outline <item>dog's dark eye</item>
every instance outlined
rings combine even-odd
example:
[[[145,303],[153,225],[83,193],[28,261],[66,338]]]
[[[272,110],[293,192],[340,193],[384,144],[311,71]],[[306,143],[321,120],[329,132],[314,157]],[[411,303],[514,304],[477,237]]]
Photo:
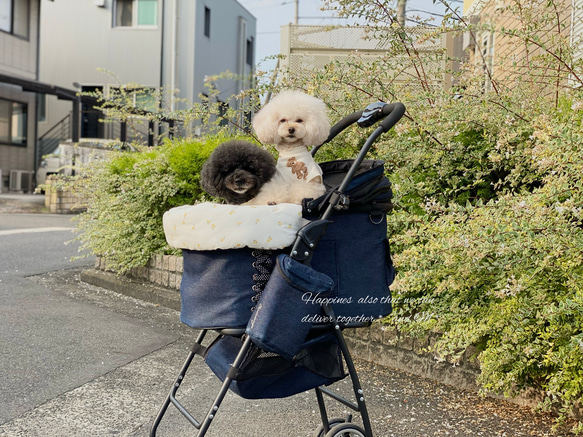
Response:
[[[282,119],[281,118],[280,123],[285,123],[286,121],[286,119]]]
[[[297,119],[296,121],[297,123],[301,123],[304,121],[301,119]]]

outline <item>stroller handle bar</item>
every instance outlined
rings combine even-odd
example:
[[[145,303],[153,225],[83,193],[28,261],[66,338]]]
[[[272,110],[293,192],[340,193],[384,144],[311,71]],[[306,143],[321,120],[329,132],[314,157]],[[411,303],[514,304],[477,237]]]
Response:
[[[380,119],[384,118],[377,129],[369,136],[342,182],[337,191],[342,194],[345,193],[357,170],[364,160],[371,146],[379,136],[389,130],[401,119],[405,112],[406,108],[402,103],[398,102],[387,104],[380,102],[369,105],[362,113],[358,121],[360,127],[365,127],[370,126]],[[331,215],[336,205],[330,204],[328,208],[321,219],[327,220]]]
[[[328,138],[321,144],[312,148],[311,154],[314,156],[323,145],[329,142],[349,126],[357,122],[359,126],[364,128],[371,126],[379,120],[384,119],[378,127],[383,130],[376,134],[368,146],[381,134],[388,131],[401,119],[405,112],[405,106],[399,102],[389,104],[381,102],[376,102],[369,105],[363,110],[352,113],[342,119],[331,127]]]
[[[332,216],[358,169],[364,160],[370,148],[378,136],[388,131],[401,119],[405,112],[405,106],[398,102],[389,104],[377,102],[368,106],[365,110],[352,113],[340,121],[331,128],[330,136],[323,144],[329,141],[353,123],[357,122],[361,128],[371,126],[379,120],[384,119],[379,126],[367,139],[338,188],[328,199],[326,208],[320,218],[311,222],[300,229],[297,234],[295,242],[292,248],[291,257],[295,260],[309,265],[313,253],[319,241],[324,234]],[[319,149],[320,145],[312,149],[312,156]]]

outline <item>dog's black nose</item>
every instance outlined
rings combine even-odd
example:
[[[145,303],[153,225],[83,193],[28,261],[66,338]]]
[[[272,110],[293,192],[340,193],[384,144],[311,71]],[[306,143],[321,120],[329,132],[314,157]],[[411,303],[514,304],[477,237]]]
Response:
[[[290,127],[288,130],[289,134],[293,134],[295,133],[295,129],[294,127]]]

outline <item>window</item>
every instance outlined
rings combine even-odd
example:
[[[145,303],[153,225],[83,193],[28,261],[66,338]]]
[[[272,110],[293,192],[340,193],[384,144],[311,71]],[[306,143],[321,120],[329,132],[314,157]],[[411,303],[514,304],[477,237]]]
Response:
[[[251,37],[247,40],[246,53],[246,62],[249,66],[253,66],[254,56],[254,42],[253,37]]]
[[[481,46],[475,48],[476,58],[476,63],[481,63],[484,73],[484,79],[482,86],[484,91],[490,91],[492,87],[492,79],[494,63],[493,64],[494,54],[494,33],[485,31],[481,35]]]
[[[158,0],[115,0],[114,11],[114,27],[141,27],[156,26],[157,24],[158,12]]]
[[[29,38],[29,0],[0,0],[0,30],[23,38]]]
[[[122,92],[119,87],[112,87],[110,89],[110,98],[114,99],[117,103],[135,108],[139,110],[150,112],[157,112],[159,104],[158,98],[156,94],[156,90],[152,88],[130,87],[124,87]]]
[[[0,143],[22,146],[27,146],[27,105],[22,103],[1,99],[0,100]]]
[[[205,36],[210,38],[210,34],[211,16],[211,12],[209,8],[205,6],[204,21],[204,34]]]

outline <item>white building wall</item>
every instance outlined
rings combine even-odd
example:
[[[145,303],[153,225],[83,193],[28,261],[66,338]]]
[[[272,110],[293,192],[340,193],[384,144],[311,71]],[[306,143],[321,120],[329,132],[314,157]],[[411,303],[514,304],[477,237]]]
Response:
[[[238,36],[238,17],[243,17],[248,23],[246,36],[255,38],[255,19],[235,0],[159,0],[158,25],[154,28],[121,28],[112,26],[113,0],[105,0],[104,7],[98,7],[90,0],[42,0],[40,79],[44,82],[72,88],[74,82],[86,86],[116,85],[116,78],[123,84],[134,83],[144,86],[178,91],[178,99],[185,102],[176,105],[176,109],[184,109],[199,101],[199,94],[204,92],[204,77],[227,71],[237,71]],[[48,98],[50,103],[44,132],[70,111],[70,103],[56,102],[56,98]],[[211,38],[204,36],[204,6],[211,10]],[[220,84],[225,95],[238,92],[235,85]],[[99,69],[116,74],[114,78]],[[251,66],[244,71],[250,74]]]
[[[23,38],[4,32],[0,32],[0,72],[7,74],[16,76],[27,79],[36,79],[37,69],[38,26],[39,12],[39,4],[40,0],[30,0],[29,38]]]
[[[4,32],[0,32],[0,72],[7,75],[32,80],[37,78],[38,23],[39,17],[39,0],[30,0],[29,34],[28,38],[23,38]],[[34,171],[35,163],[36,98],[35,94],[22,92],[19,87],[0,84],[0,98],[27,104],[28,115],[27,126],[27,147],[4,144],[0,143],[0,168],[2,175],[0,183],[3,192],[6,191],[10,170],[17,170]]]
[[[572,0],[572,25],[571,42],[575,48],[575,60],[580,60],[583,56],[583,0]]]
[[[73,82],[84,84],[95,84],[108,83],[115,84],[116,80],[98,69],[104,69],[115,74],[122,83],[136,82],[148,86],[158,86],[160,74],[160,55],[161,35],[160,26],[153,28],[113,27],[112,11],[113,7],[113,0],[105,0],[105,7],[97,7],[93,1],[65,0],[54,1],[42,0],[41,45],[41,81],[69,88],[73,88]],[[160,15],[162,2],[159,2]]]
[[[161,25],[151,28],[113,27],[113,0],[105,0],[103,7],[99,7],[93,1],[85,0],[42,0],[40,62],[40,81],[74,90],[74,83],[84,86],[101,86],[136,83],[144,86],[158,88],[160,81]],[[47,97],[47,121],[40,125],[41,135],[71,111],[71,103],[59,101],[53,97]],[[161,15],[163,2],[159,1],[159,18]]]
[[[219,2],[211,0],[198,0],[195,21],[195,51],[193,85],[195,93],[204,92],[204,75],[212,75],[227,71],[248,76],[252,72],[252,67],[246,64],[246,42],[250,37],[255,41],[256,29],[256,21],[254,17],[234,0],[223,0]],[[240,92],[242,84],[232,81],[223,81],[216,84],[221,93],[220,97],[224,102],[231,96]],[[204,27],[204,9],[206,5],[211,11],[210,39],[203,34]],[[246,23],[242,33],[241,29],[242,22]],[[245,88],[250,87],[249,82]]]
[[[228,71],[250,75],[254,67],[246,64],[240,65],[241,56],[246,60],[246,53],[240,53],[241,48],[246,49],[246,39],[252,39],[255,47],[256,19],[235,0],[166,0],[163,82],[168,90],[175,89],[179,90],[180,98],[186,101],[176,106],[183,109],[188,107],[194,102],[200,102],[199,95],[208,93],[205,87],[205,77],[219,74]],[[235,81],[219,81],[214,83],[221,92],[220,99],[227,100],[231,95],[240,92]],[[205,7],[211,11],[210,37],[204,36]],[[246,21],[245,32],[240,40],[240,20]],[[252,85],[247,82],[246,88]]]

